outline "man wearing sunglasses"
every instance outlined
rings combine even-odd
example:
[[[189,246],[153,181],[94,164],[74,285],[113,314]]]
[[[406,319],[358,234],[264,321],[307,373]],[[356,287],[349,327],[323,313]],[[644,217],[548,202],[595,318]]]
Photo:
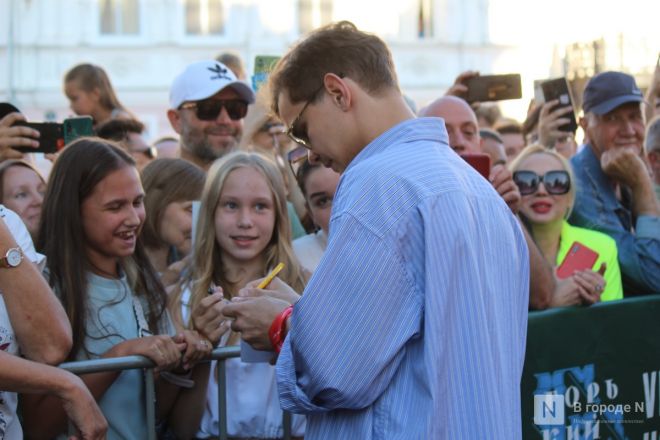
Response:
[[[632,76],[619,72],[603,72],[590,79],[584,91],[583,106],[585,116],[582,120],[583,127],[590,142],[570,160],[577,182],[576,201],[569,222],[575,225],[600,231],[612,237],[617,243],[619,262],[622,275],[624,295],[629,296],[660,293],[660,212],[649,173],[643,159],[644,123],[641,106],[644,101],[641,92]]]
[[[173,128],[180,136],[181,146],[181,157],[205,169],[209,168],[213,161],[235,148],[241,139],[243,119],[247,115],[248,104],[254,103],[254,93],[248,84],[237,79],[232,71],[220,62],[211,59],[190,64],[175,78],[170,91],[170,108],[167,114]]]
[[[420,116],[435,117],[443,118],[449,137],[450,147],[458,154],[483,152],[485,139],[481,138],[476,114],[465,100],[455,96],[444,96],[437,99],[420,111]],[[530,261],[530,309],[544,309],[549,306],[555,287],[555,279],[553,275],[552,268],[544,258],[526,228],[522,228],[529,249]],[[513,213],[517,215],[521,198],[518,188],[512,179],[511,174],[502,163],[495,163],[491,170],[489,179],[494,188],[511,209]]]
[[[433,118],[416,118],[400,93],[391,53],[381,38],[360,31],[347,21],[317,29],[281,59],[270,78],[273,109],[287,126],[289,137],[310,149],[309,160],[343,172],[332,207],[328,247],[304,293],[293,308],[276,297],[288,287],[276,278],[266,290],[243,288],[240,300],[224,306],[223,314],[235,318],[231,327],[256,348],[281,350],[276,369],[280,402],[284,409],[307,414],[306,439],[521,439],[520,381],[524,359],[529,281],[528,251],[518,222],[494,189],[449,148],[443,122]]]

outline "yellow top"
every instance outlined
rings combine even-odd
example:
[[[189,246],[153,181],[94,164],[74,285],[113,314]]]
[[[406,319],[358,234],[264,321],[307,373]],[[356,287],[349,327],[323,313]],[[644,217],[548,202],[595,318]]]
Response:
[[[615,240],[607,235],[600,232],[570,225],[568,222],[564,221],[560,238],[560,243],[557,255],[556,265],[558,266],[563,260],[568,252],[572,244],[577,241],[597,252],[599,256],[591,270],[597,271],[604,261],[607,267],[604,276],[606,283],[603,293],[601,295],[601,301],[609,301],[623,298],[623,293],[621,275],[618,260],[618,254]]]

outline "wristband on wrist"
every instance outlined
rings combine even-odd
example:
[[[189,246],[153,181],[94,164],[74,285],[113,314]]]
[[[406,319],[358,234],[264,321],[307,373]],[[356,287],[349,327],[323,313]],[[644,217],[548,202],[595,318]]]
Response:
[[[280,352],[286,336],[286,325],[287,319],[291,314],[293,310],[293,306],[289,306],[276,316],[271,325],[268,333],[270,341],[272,345],[275,352],[278,353]]]

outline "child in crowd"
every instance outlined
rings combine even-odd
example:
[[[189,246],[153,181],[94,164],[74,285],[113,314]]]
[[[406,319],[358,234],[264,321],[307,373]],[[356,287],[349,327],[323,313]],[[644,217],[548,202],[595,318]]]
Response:
[[[25,224],[33,240],[36,240],[37,233],[41,216],[43,197],[45,192],[46,184],[43,178],[36,168],[29,163],[22,160],[10,159],[0,163],[0,203],[17,213]]]
[[[275,164],[265,157],[255,153],[234,152],[215,162],[210,170],[203,190],[194,248],[192,271],[183,279],[173,299],[174,312],[185,325],[193,326],[210,339],[213,344],[238,345],[238,335],[228,331],[229,325],[220,312],[226,300],[238,295],[240,289],[252,281],[264,276],[281,261],[286,266],[278,276],[298,292],[302,292],[306,279],[292,251],[283,179]],[[226,361],[227,372],[228,432],[230,437],[251,438],[278,438],[282,436],[282,412],[279,405],[273,366],[266,363],[243,363],[239,358]],[[196,437],[205,438],[219,436],[219,414],[217,388],[217,370],[214,362],[207,392],[206,409]],[[304,417],[293,415],[293,434],[300,436],[304,433]],[[298,298],[288,298],[291,304]]]
[[[585,304],[592,304],[596,302],[622,299],[623,295],[621,275],[617,257],[617,249],[615,241],[603,233],[570,225],[566,220],[569,216],[575,199],[575,189],[570,165],[565,158],[554,150],[547,149],[539,144],[527,146],[510,165],[514,182],[518,185],[521,195],[520,214],[546,260],[556,267],[561,264],[573,244],[577,242],[592,249],[599,255],[591,270],[578,271],[564,280],[559,281],[551,301],[551,307]]]
[[[90,64],[81,64],[74,67],[66,73],[64,80],[64,92],[70,102],[70,106],[76,115],[84,115],[93,117],[95,128],[109,120],[121,117],[131,118],[132,116],[120,102],[112,86],[108,75],[101,67]]]
[[[183,264],[182,259],[190,253],[192,248],[192,202],[200,198],[206,175],[201,169],[190,162],[180,159],[157,159],[145,167],[142,172],[142,180],[145,192],[145,200],[146,220],[140,237],[152,265],[161,276],[161,280],[166,287],[178,281]]]
[[[144,195],[135,163],[127,153],[112,143],[96,138],[82,138],[63,150],[52,171],[46,193],[37,246],[47,257],[46,274],[53,289],[62,301],[73,329],[73,346],[68,360],[78,360],[139,355],[146,356],[154,362],[161,377],[157,383],[158,394],[172,396],[179,388],[163,382],[168,370],[183,366],[188,369],[198,360],[210,353],[210,344],[192,331],[168,336],[171,326],[166,309],[166,293],[137,239],[145,218]],[[108,439],[143,439],[147,436],[144,375],[141,369],[83,375],[82,379],[98,401],[108,421]],[[52,438],[67,431],[67,421],[62,404],[51,396],[38,396],[25,400],[24,415],[29,436]],[[179,411],[173,424],[189,421],[186,411]],[[163,408],[164,401],[171,405],[174,399],[158,400],[160,413],[165,413],[171,408]]]
[[[314,225],[317,230],[315,232],[294,240],[293,245],[294,252],[304,268],[310,272],[314,272],[326,248],[329,230],[329,224],[333,199],[339,182],[340,176],[337,172],[320,164],[311,164],[306,158],[296,171],[297,182],[305,198],[307,210]]]

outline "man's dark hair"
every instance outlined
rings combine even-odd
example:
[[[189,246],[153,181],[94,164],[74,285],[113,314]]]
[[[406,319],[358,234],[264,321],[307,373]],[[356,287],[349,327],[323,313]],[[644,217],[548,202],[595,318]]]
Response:
[[[493,130],[487,128],[483,128],[479,130],[480,137],[483,139],[490,139],[495,141],[499,143],[503,143],[503,141],[499,133]]]
[[[123,141],[127,139],[129,133],[142,134],[145,128],[144,124],[134,119],[122,118],[116,118],[118,119],[113,119],[99,126],[96,131],[99,137],[108,140],[118,141]]]
[[[512,119],[506,118],[502,118],[497,122],[493,128],[501,135],[508,134],[521,134],[523,133],[521,124],[516,121]]]
[[[391,54],[384,41],[374,35],[358,30],[352,22],[342,21],[321,28],[313,32],[306,38],[300,42],[279,61],[270,77],[271,103],[273,112],[279,115],[278,99],[283,91],[287,91],[291,104],[315,99],[314,94],[320,90],[324,75],[330,73],[349,78],[357,83],[367,92],[375,94],[388,88],[398,88],[396,73]]]

